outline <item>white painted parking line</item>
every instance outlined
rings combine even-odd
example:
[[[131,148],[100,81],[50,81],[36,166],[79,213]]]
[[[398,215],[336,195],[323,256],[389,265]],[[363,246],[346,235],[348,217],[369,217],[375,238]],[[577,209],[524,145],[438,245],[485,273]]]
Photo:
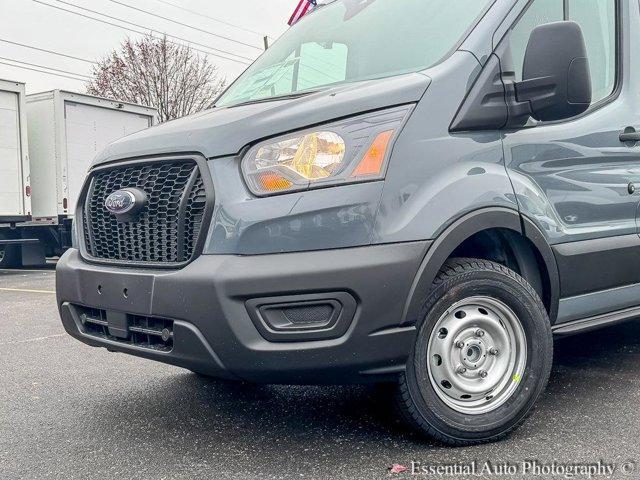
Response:
[[[47,336],[40,337],[21,340],[2,343],[0,343],[0,346],[7,345],[21,344],[41,341],[50,339],[55,338],[67,336],[67,335],[68,334],[65,333],[61,334],[55,334]]]
[[[41,270],[33,269],[0,269],[0,273],[55,273],[55,270],[51,269],[39,269]]]
[[[24,289],[12,288],[0,288],[0,291],[11,292],[29,293],[48,294],[55,294],[55,291],[41,290]]]

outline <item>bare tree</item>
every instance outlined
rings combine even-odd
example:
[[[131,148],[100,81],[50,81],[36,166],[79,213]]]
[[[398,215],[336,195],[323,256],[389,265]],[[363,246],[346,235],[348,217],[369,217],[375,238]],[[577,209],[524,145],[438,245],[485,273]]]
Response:
[[[147,36],[139,40],[128,39],[124,41],[119,51],[114,51],[95,66],[93,70],[93,80],[86,86],[89,94],[153,106],[159,110],[160,121],[165,121],[201,111],[211,105],[217,95],[225,84],[225,79],[220,77],[218,69],[207,57],[198,55],[189,46],[173,43],[164,38]]]

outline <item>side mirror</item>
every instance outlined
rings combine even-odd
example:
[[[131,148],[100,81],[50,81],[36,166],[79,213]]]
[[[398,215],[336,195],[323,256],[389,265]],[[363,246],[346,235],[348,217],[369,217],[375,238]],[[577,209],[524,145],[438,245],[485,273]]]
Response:
[[[585,112],[592,103],[592,89],[589,65],[585,43],[581,28],[576,22],[564,21],[542,25],[533,30],[526,49],[523,71],[523,80],[515,85],[516,101],[524,103],[529,103],[532,117],[541,121],[552,121],[570,118]]]

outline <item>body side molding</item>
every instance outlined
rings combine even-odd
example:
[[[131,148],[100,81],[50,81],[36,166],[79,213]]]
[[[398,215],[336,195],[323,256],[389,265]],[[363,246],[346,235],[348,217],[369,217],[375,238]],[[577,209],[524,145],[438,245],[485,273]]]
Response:
[[[640,235],[634,234],[598,238],[580,241],[557,244],[552,247],[559,267],[563,274],[561,289],[561,298],[572,297],[594,292],[602,291],[627,285],[637,284],[640,280]]]
[[[554,336],[561,337],[585,332],[625,322],[640,317],[640,307],[634,307],[577,320],[553,326],[552,329]]]

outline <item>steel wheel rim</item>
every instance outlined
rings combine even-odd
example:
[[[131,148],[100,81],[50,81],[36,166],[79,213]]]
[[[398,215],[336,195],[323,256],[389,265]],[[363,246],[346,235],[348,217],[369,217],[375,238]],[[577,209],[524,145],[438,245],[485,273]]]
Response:
[[[499,408],[512,396],[523,376],[527,355],[526,334],[516,314],[503,302],[492,297],[479,296],[468,298],[455,303],[439,318],[430,335],[426,361],[430,381],[439,398],[449,407],[463,414],[484,414]]]

